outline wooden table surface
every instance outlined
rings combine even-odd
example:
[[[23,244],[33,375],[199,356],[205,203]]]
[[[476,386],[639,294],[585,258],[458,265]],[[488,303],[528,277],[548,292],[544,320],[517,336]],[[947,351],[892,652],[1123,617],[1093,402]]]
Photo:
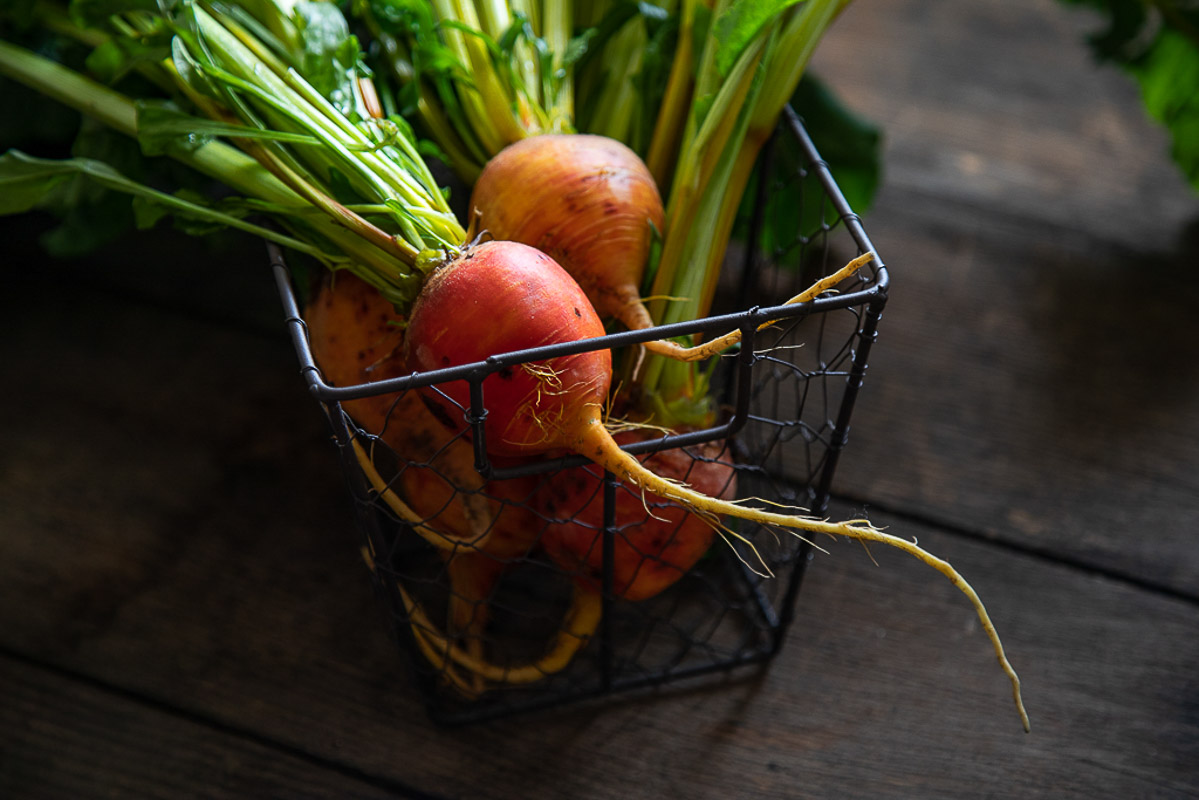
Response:
[[[950,584],[911,559],[836,545],[813,561],[784,650],[767,668],[736,681],[452,729],[431,726],[384,629],[355,544],[350,507],[324,421],[302,387],[260,243],[216,253],[167,231],[148,232],[80,262],[49,262],[34,247],[39,221],[5,222],[0,451],[0,797],[685,797],[1199,797],[1199,201],[1168,161],[1166,136],[1143,117],[1134,86],[1116,71],[1095,69],[1081,39],[1098,19],[1050,0],[859,0],[825,40],[814,65],[851,106],[884,127],[886,182],[865,224],[892,271],[893,289],[834,487],[838,510],[860,509],[953,562],[984,596],[1022,679],[1034,730],[1025,736],[975,616]]]

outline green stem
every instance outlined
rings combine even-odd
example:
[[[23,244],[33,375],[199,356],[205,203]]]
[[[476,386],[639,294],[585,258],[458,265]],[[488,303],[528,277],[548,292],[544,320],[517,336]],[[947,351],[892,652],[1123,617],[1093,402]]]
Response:
[[[25,49],[0,40],[0,74],[22,83],[39,93],[78,110],[82,113],[128,136],[135,137],[137,132],[136,107],[124,95],[61,66],[55,62],[36,55]]]
[[[783,109],[792,96],[817,46],[832,23],[851,0],[807,0],[789,18],[780,35],[777,48],[772,56],[766,81],[755,104],[751,127],[756,130],[769,132],[773,130]]]
[[[638,95],[634,80],[642,66],[642,55],[647,39],[644,21],[638,16],[633,16],[613,38],[612,47],[625,56],[606,73],[603,90],[594,104],[592,132],[626,142],[635,150],[640,150],[640,143],[631,141],[629,135],[634,126]]]
[[[464,236],[422,159],[412,149],[406,152],[408,164],[417,165],[418,175],[414,176],[400,168],[390,159],[371,149],[371,141],[297,73],[256,43],[236,26],[229,28],[200,9],[196,9],[196,19],[206,42],[223,65],[204,64],[202,68],[209,74],[253,97],[320,140],[325,148],[306,151],[317,166],[323,166],[326,149],[335,156],[347,174],[358,176],[376,197],[398,199],[404,206],[433,208],[446,216],[440,240],[454,239],[456,244]],[[420,251],[425,244],[418,236],[404,250]],[[363,229],[365,235],[375,239],[377,230]],[[345,221],[345,214],[336,208],[335,217]],[[355,220],[349,220],[350,227],[361,228]],[[227,72],[225,66],[239,71],[237,75]],[[322,203],[322,208],[333,209],[328,203]],[[304,191],[311,200],[317,195]]]
[[[554,56],[553,67],[555,74],[548,84],[556,87],[555,94],[543,98],[552,130],[559,132],[573,130],[574,104],[573,81],[563,60],[570,41],[572,26],[572,3],[555,0],[545,0],[542,15],[542,35]]]
[[[170,148],[169,156],[241,193],[287,209],[292,209],[321,235],[331,241],[352,260],[355,271],[397,305],[410,301],[412,275],[406,264],[325,216],[312,221],[306,211],[312,207],[299,195],[265,169],[262,164],[231,146],[218,142],[209,142],[195,149]],[[20,47],[0,40],[0,75],[13,79],[130,137],[137,137],[137,108],[131,99],[64,66]]]
[[[485,44],[477,37],[448,26],[442,29],[445,41],[473,77],[474,86],[468,86],[460,81],[456,83],[457,93],[474,130],[487,153],[494,154],[510,143],[523,137],[526,133],[517,126],[507,103],[508,93],[504,90],[502,82],[495,73]],[[473,5],[469,0],[432,0],[438,19],[456,21],[475,30],[481,30],[479,18]]]
[[[195,17],[204,45],[220,63],[199,62],[202,70],[211,77],[256,99],[263,106],[274,111],[283,118],[320,139],[349,175],[355,175],[380,198],[396,195],[385,180],[372,167],[377,165],[375,160],[368,157],[357,158],[345,148],[343,142],[347,132],[335,122],[336,118],[323,113],[261,60],[218,20],[197,7]],[[319,150],[307,151],[315,166],[328,169],[323,152]]]
[[[680,142],[686,122],[688,105],[691,98],[694,50],[692,41],[696,0],[682,0],[681,19],[676,48],[662,104],[657,117],[646,159],[646,163],[659,187],[670,185],[675,169],[674,159],[680,148]]]
[[[693,112],[688,123],[669,200],[666,241],[650,295],[685,298],[674,302],[656,301],[649,307],[656,321],[668,323],[703,317],[708,313],[737,209],[761,146],[769,136],[825,31],[850,0],[810,0],[771,20],[741,54],[728,76],[719,76],[714,66],[715,49],[711,35],[704,48],[694,97],[714,96],[701,121]],[[695,366],[654,356],[648,359],[642,373],[642,388],[647,399],[661,411],[676,405],[689,406],[684,400],[698,386]],[[714,16],[725,7],[719,3]]]
[[[726,156],[730,139],[738,129],[746,99],[754,84],[755,75],[766,44],[767,33],[763,33],[747,48],[715,96],[702,121],[697,121],[692,113],[668,202],[666,222],[666,238],[661,259],[650,294],[656,297],[687,297],[689,307],[656,299],[648,305],[650,312],[657,322],[692,319],[698,310],[699,296],[679,291],[677,274],[687,263],[688,239],[710,233],[697,229],[696,220],[704,206],[736,201],[710,189],[712,178]],[[696,97],[703,97],[697,84]]]
[[[348,175],[356,175],[368,188],[366,194],[380,200],[396,200],[401,208],[438,211],[442,219],[434,226],[424,225],[428,231],[435,232],[436,245],[454,247],[460,244],[465,234],[454,218],[422,160],[412,149],[405,152],[408,162],[420,165],[415,177],[382,152],[351,152],[348,146],[371,145],[370,140],[292,69],[272,58],[264,61],[218,20],[196,7],[194,15],[206,53],[192,53],[200,67],[216,79],[247,94],[321,140],[324,148],[303,150],[316,168],[332,169],[326,153],[332,154]],[[271,155],[270,169],[303,197],[329,213],[335,219],[408,264],[415,263],[416,254],[428,246],[415,228],[403,219],[397,220],[404,242],[345,209],[324,191],[309,184],[283,154],[265,146],[256,150],[258,156]]]
[[[382,48],[383,58],[392,78],[402,84],[417,81],[417,113],[427,132],[446,154],[451,166],[466,183],[473,185],[488,157],[482,146],[467,126],[452,124],[453,110],[445,103],[440,103],[435,95],[436,90],[418,76],[406,58],[403,44],[393,36],[382,31],[376,20],[368,12],[364,18],[371,36]]]

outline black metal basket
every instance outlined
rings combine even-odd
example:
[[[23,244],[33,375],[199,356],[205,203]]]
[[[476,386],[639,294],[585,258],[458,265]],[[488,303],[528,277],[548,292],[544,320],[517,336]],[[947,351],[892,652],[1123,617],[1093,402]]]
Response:
[[[624,448],[635,454],[671,452],[690,463],[731,462],[739,497],[792,506],[822,517],[887,293],[888,275],[879,258],[833,292],[803,304],[778,305],[863,252],[876,252],[795,113],[789,110],[758,166],[754,208],[740,244],[731,246],[715,315],[707,319],[496,357],[472,365],[340,387],[327,384],[314,358],[290,273],[276,248],[270,249],[288,325],[308,386],[328,417],[351,490],[366,557],[393,633],[407,654],[436,722],[459,723],[711,675],[766,662],[780,649],[791,619],[811,547],[795,536],[733,521],[689,570],[663,565],[633,537],[646,521],[669,512],[597,470],[581,474],[583,458],[571,457],[510,466],[494,463],[477,437],[449,432],[430,452],[469,448],[477,478],[464,488],[456,476],[439,471],[438,458],[392,451],[379,430],[362,430],[344,407],[351,400],[386,397],[398,408],[421,387],[464,378],[471,383],[472,404],[461,410],[479,433],[487,410],[481,381],[492,373],[572,352],[610,347],[615,355],[647,340],[700,332],[708,336],[739,328],[745,336],[739,349],[718,359],[711,380],[723,409],[715,427],[638,442]],[[440,547],[451,511],[405,508],[406,478],[451,482],[482,508],[528,539],[498,555],[469,544],[477,530]],[[593,531],[593,558],[572,565],[547,557],[541,538],[569,523],[540,499],[568,474],[594,487],[587,523]],[[669,587],[644,600],[630,600],[614,565],[617,553],[644,552],[644,569],[674,569]],[[783,190],[802,201],[794,239],[759,250],[763,220],[793,207],[772,202]],[[484,593],[475,590],[472,564],[495,578]]]

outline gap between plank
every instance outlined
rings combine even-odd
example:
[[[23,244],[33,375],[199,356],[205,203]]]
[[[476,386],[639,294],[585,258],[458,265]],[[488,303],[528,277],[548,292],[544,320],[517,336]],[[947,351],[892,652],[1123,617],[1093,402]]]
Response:
[[[183,720],[258,746],[277,751],[312,765],[411,800],[445,800],[441,796],[429,794],[398,781],[377,776],[346,764],[326,758],[295,746],[278,741],[256,732],[198,712],[172,705],[154,697],[63,666],[41,660],[15,650],[6,645],[0,645],[0,657],[6,658],[30,668],[41,670],[57,677],[77,683],[90,689],[123,699],[160,713],[165,713]]]
[[[1183,601],[1192,605],[1199,604],[1199,596],[1122,571],[1089,563],[1081,559],[1003,537],[989,535],[981,531],[964,527],[918,513],[899,510],[886,504],[868,501],[864,498],[843,494],[831,494],[831,501],[861,509],[863,516],[868,516],[869,511],[874,510],[900,520],[929,528],[941,533],[979,543],[996,546],[1010,553],[1036,558],[1054,565],[1068,567],[1098,577],[1107,579],[1166,598]]]

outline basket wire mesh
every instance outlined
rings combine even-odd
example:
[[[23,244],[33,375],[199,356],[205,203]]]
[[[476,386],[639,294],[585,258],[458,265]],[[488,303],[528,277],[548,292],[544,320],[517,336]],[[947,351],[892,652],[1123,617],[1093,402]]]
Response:
[[[730,247],[713,317],[701,320],[493,357],[481,363],[342,386],[327,383],[313,351],[291,274],[277,248],[269,248],[290,334],[308,387],[328,418],[351,492],[364,552],[391,631],[402,646],[434,720],[451,725],[676,682],[766,662],[779,651],[790,624],[811,546],[799,538],[737,521],[724,521],[745,543],[717,534],[693,566],[685,569],[663,554],[683,532],[679,513],[650,546],[642,538],[651,521],[671,516],[671,506],[641,494],[576,455],[510,465],[491,459],[486,448],[484,378],[497,372],[575,352],[609,347],[615,354],[651,339],[742,330],[741,347],[719,358],[712,377],[723,412],[713,428],[624,442],[626,451],[645,458],[682,460],[681,479],[698,479],[700,471],[715,471],[723,481],[712,489],[825,515],[837,460],[847,443],[850,421],[887,295],[888,273],[797,116],[790,109],[759,163],[753,210],[742,245]],[[392,450],[385,430],[365,430],[346,408],[363,399],[386,402],[393,416],[410,407],[419,392],[456,380],[469,381],[471,403],[458,409],[470,425],[417,454]],[[454,511],[449,500],[439,502],[447,487],[480,508],[512,539],[506,547],[472,547],[470,536],[438,542]],[[802,201],[794,237],[763,252],[756,246],[773,197],[789,186]],[[800,305],[778,305],[865,251],[877,258],[834,292]],[[568,559],[545,545],[565,530],[588,546]],[[468,456],[476,477],[469,481],[440,467],[450,452]],[[631,599],[642,577],[669,587],[645,598]],[[563,506],[547,500],[569,479],[574,501]],[[415,517],[404,511],[405,489],[411,502],[426,501]],[[446,486],[429,493],[430,479]],[[486,664],[486,675],[469,665]]]

